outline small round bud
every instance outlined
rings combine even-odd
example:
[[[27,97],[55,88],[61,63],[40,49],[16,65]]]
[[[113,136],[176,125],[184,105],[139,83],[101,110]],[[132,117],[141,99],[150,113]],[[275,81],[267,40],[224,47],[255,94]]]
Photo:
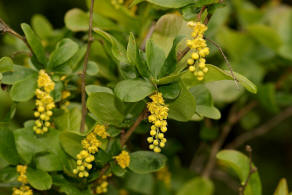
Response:
[[[195,70],[195,66],[189,66],[189,70],[190,72],[194,72]]]
[[[162,151],[161,150],[159,147],[155,147],[154,150],[154,152],[158,153]]]
[[[153,141],[153,137],[148,137],[147,140],[148,143],[152,143]]]

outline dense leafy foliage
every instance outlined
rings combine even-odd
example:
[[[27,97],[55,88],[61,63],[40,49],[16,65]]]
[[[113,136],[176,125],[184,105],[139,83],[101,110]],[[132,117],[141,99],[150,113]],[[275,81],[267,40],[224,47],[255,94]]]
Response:
[[[65,28],[55,29],[45,17],[37,14],[32,17],[30,24],[22,23],[23,36],[13,31],[1,19],[0,26],[4,43],[0,50],[0,194],[10,194],[17,187],[30,186],[34,193],[78,195],[100,193],[113,194],[162,194],[197,195],[226,194],[262,195],[267,193],[262,183],[261,161],[253,161],[256,152],[235,150],[250,140],[267,132],[292,115],[291,77],[292,43],[292,8],[272,1],[260,9],[245,0],[233,0],[226,3],[216,0],[144,0],[124,1],[95,0],[92,13],[75,7],[64,14]],[[195,44],[189,49],[188,43],[196,29],[189,28],[199,24],[209,28],[193,37],[194,42],[202,41],[203,54],[193,57]],[[197,148],[188,172],[184,159],[184,146],[190,145]],[[287,180],[283,178],[273,190],[275,195],[289,195]],[[204,61],[201,69],[205,72],[194,77],[195,60]],[[18,165],[26,165],[25,180],[20,182]],[[191,126],[192,130],[199,130],[199,134],[188,134],[184,125]],[[233,128],[237,137],[230,141],[228,135]],[[232,187],[222,186],[221,179]],[[86,0],[89,10],[93,1]],[[200,23],[187,23],[193,20]],[[266,117],[273,118],[269,122]],[[273,178],[277,183],[279,178]]]

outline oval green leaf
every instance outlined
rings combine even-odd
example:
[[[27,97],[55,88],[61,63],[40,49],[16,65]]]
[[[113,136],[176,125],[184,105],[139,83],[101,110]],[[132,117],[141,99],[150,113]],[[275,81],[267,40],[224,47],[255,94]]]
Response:
[[[117,97],[124,102],[137,102],[144,99],[146,97],[155,91],[155,89],[152,83],[146,80],[138,79],[134,79],[136,80],[124,80],[118,83],[115,88],[114,91]]]
[[[180,189],[179,190],[177,195],[212,195],[214,190],[214,188],[213,184],[210,180],[199,177],[197,177],[192,179],[185,184],[184,184],[182,188]]]
[[[43,171],[30,168],[28,168],[27,171],[27,178],[30,185],[34,188],[38,190],[47,190],[51,188],[52,184],[52,179],[50,175],[46,172]]]
[[[140,174],[144,174],[154,172],[158,170],[164,166],[167,160],[165,156],[159,153],[156,153],[148,151],[136,151],[138,152],[131,153],[130,156],[130,162],[129,169],[134,172]]]

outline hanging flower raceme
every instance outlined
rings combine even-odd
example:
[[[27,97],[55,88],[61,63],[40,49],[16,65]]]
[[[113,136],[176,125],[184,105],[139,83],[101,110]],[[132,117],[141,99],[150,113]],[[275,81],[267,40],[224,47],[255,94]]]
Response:
[[[208,68],[206,66],[206,61],[205,57],[209,54],[209,49],[204,38],[204,33],[207,29],[207,26],[203,24],[200,22],[192,22],[192,21],[188,23],[189,27],[193,28],[192,36],[193,38],[192,40],[188,40],[187,43],[188,47],[192,50],[191,58],[188,59],[187,62],[189,66],[189,71],[193,73],[197,78],[200,81],[204,79],[204,75],[208,72]]]
[[[119,155],[114,157],[117,162],[121,168],[125,169],[125,168],[129,166],[130,162],[130,157],[128,152],[124,150],[119,154]]]
[[[18,188],[13,188],[13,192],[12,195],[32,195],[33,193],[30,187],[26,185],[28,183],[26,174],[27,168],[27,166],[23,165],[18,165],[16,169],[19,174],[18,178],[17,179],[22,185]]]
[[[102,143],[101,142],[97,137],[98,136],[102,139],[106,139],[109,135],[106,131],[106,129],[104,125],[96,125],[93,131],[88,134],[85,139],[83,139],[81,143],[83,148],[83,149],[77,156],[77,165],[76,169],[73,170],[73,173],[77,175],[81,178],[86,177],[90,176],[89,175],[88,171],[92,169],[92,163],[95,159],[94,154],[97,153]]]
[[[55,84],[51,79],[49,75],[43,70],[39,70],[38,83],[38,87],[35,92],[37,98],[36,103],[37,109],[34,113],[34,117],[38,118],[35,122],[34,128],[33,128],[36,134],[43,134],[47,132],[49,127],[51,126],[50,119],[53,114],[52,110],[55,106],[54,100],[51,96],[50,93],[53,89],[54,91]]]
[[[151,127],[150,133],[150,137],[147,138],[148,143],[150,143],[149,148],[155,152],[160,152],[162,147],[164,147],[167,140],[164,136],[164,134],[167,130],[167,122],[166,120],[168,116],[168,107],[165,105],[164,100],[161,93],[157,92],[157,93],[149,97],[153,101],[148,103],[147,102],[147,107],[150,113],[151,113],[148,118],[149,122],[153,124]]]
[[[113,175],[111,173],[107,175],[103,175],[99,181],[98,182],[98,186],[96,188],[96,193],[99,194],[106,193],[108,190],[108,184],[107,179]]]

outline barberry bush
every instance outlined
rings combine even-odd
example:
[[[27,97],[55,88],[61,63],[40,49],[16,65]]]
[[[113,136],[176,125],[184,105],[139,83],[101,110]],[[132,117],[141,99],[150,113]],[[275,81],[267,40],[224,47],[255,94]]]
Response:
[[[64,14],[65,28],[55,29],[43,15],[33,15],[30,24],[25,23],[19,24],[23,32],[17,33],[1,18],[0,29],[2,41],[0,52],[0,193],[18,195],[47,194],[87,195],[92,194],[127,195],[135,194],[172,195],[196,195],[227,194],[260,195],[274,192],[274,195],[289,195],[287,179],[272,178],[279,186],[265,186],[265,173],[261,169],[261,162],[256,155],[260,147],[255,150],[251,140],[277,127],[289,129],[289,122],[282,122],[292,116],[291,74],[292,48],[292,9],[275,1],[267,2],[263,8],[258,8],[248,1],[236,0],[225,2],[218,0],[86,0],[88,10],[74,8]]]

